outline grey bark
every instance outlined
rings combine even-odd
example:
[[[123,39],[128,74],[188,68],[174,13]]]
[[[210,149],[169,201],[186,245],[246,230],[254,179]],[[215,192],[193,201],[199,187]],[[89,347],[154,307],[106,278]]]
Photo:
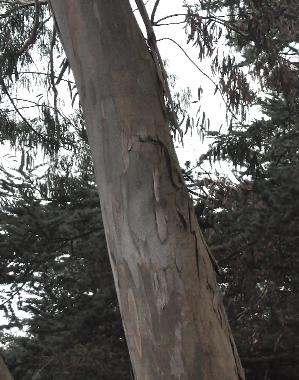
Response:
[[[187,380],[226,380],[245,379],[227,320],[206,245],[198,226],[191,201],[181,175],[161,101],[161,90],[151,56],[131,10],[128,0],[50,0],[66,52],[76,79],[88,132],[100,194],[103,219],[111,263],[130,355],[136,379],[143,380],[176,379]]]
[[[0,380],[13,380],[13,378],[11,374],[2,357],[0,355]]]

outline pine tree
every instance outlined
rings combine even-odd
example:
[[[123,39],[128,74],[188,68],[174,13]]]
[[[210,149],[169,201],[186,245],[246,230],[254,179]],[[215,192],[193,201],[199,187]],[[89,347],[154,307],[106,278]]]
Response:
[[[3,300],[1,307],[5,310],[9,322],[4,329],[25,326],[27,337],[6,336],[6,357],[13,371],[15,379],[81,379],[86,375],[90,380],[99,378],[106,379],[130,378],[130,366],[109,263],[107,254],[99,203],[90,163],[82,162],[81,172],[75,175],[63,158],[55,167],[48,170],[47,178],[39,178],[34,172],[10,174],[8,178],[2,179],[2,189],[6,191],[2,195],[0,220],[2,228],[1,243],[1,282],[5,287],[7,293]],[[19,315],[23,311],[28,317],[22,319]],[[17,300],[18,314],[13,313]]]

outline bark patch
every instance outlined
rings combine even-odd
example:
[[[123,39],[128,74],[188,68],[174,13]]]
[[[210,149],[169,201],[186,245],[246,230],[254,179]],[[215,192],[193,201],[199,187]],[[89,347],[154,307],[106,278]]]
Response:
[[[133,337],[134,345],[140,357],[142,357],[141,335],[140,330],[140,323],[138,314],[137,309],[137,307],[132,289],[128,289],[128,307],[131,318],[132,329],[130,329],[129,333],[132,333],[132,330],[136,332]]]

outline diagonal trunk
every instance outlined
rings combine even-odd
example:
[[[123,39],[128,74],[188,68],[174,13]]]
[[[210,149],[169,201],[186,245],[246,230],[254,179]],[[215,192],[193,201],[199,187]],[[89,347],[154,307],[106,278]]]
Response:
[[[136,379],[141,380],[177,379],[238,380],[244,378],[242,370],[227,320],[206,245],[199,229],[188,192],[182,179],[166,119],[160,103],[161,94],[154,66],[143,37],[132,13],[128,0],[50,0],[58,24],[63,43],[78,86],[92,152],[100,195],[107,242],[129,350]]]

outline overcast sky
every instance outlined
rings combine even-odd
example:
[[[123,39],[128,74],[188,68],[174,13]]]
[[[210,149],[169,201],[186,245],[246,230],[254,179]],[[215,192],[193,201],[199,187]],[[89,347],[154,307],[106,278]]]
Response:
[[[206,116],[211,122],[211,129],[218,130],[222,123],[225,125],[225,107],[219,94],[214,95],[215,86],[190,62],[181,49],[167,38],[175,40],[187,53],[205,73],[212,77],[209,60],[201,62],[198,58],[198,48],[192,46],[192,44],[186,45],[187,37],[183,28],[184,24],[174,25],[160,26],[155,28],[159,48],[163,59],[167,60],[167,71],[176,77],[175,91],[181,91],[190,88],[193,96],[191,100],[196,101],[198,96],[198,88],[201,87],[205,90],[200,102],[191,105],[190,114],[195,116],[197,110],[201,105],[201,110],[205,110]],[[181,165],[187,160],[195,161],[206,149],[210,139],[205,139],[204,144],[200,139],[196,131],[192,131],[192,137],[190,134],[184,137],[184,148],[178,143],[175,144]],[[155,19],[155,21],[169,15],[186,13],[186,9],[183,6],[184,0],[160,0]],[[37,101],[36,95],[43,91],[43,89],[33,91],[27,93],[23,90],[17,94],[19,98],[23,98],[29,100]],[[143,29],[143,23],[137,11],[135,1],[130,0],[136,16],[142,29]],[[146,1],[149,15],[156,0]],[[37,70],[48,70],[42,68],[39,56],[34,64]],[[184,16],[170,19],[164,22],[169,22],[184,21]],[[29,112],[31,116],[39,111],[31,108]],[[31,104],[27,102],[19,102],[20,106],[27,106]],[[70,101],[68,106],[66,106],[66,110],[72,111]],[[2,152],[9,153],[9,149],[2,147]],[[188,4],[197,2],[194,0],[188,0]],[[26,109],[21,112],[26,116]],[[67,93],[65,99],[68,99]],[[60,90],[64,91],[62,87]]]
[[[219,130],[220,126],[225,124],[225,106],[219,94],[214,95],[215,86],[193,65],[178,46],[166,38],[171,38],[177,42],[206,74],[213,78],[210,68],[210,64],[209,60],[201,61],[198,58],[198,48],[192,46],[192,44],[187,44],[187,36],[183,28],[184,24],[161,26],[155,28],[159,47],[162,57],[167,60],[167,69],[170,74],[176,75],[176,83],[175,90],[183,90],[189,87],[192,93],[192,100],[196,101],[199,86],[204,89],[204,93],[200,103],[193,104],[190,111],[194,116],[200,105],[211,122],[211,129]],[[181,165],[187,160],[195,161],[206,149],[209,142],[209,138],[202,142],[194,130],[191,136],[189,133],[184,139],[184,147],[176,144],[177,151]],[[186,9],[183,6],[183,0],[161,0],[156,13],[155,21],[169,15],[186,13]],[[172,22],[183,21],[185,17],[181,16],[170,19],[164,22]],[[147,7],[150,15],[155,0],[148,0]],[[134,13],[142,28],[142,22],[136,10]],[[137,9],[133,0],[131,0],[132,8]],[[194,0],[188,0],[188,4],[197,2]],[[218,78],[215,78],[216,83]]]

